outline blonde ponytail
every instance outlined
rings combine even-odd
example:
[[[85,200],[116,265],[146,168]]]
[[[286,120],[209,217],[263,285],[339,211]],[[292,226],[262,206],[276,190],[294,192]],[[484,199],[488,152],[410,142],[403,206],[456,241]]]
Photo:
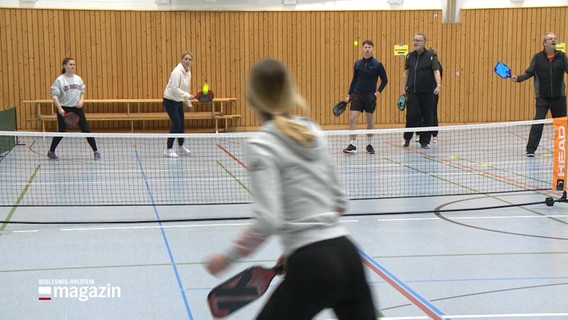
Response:
[[[305,147],[311,147],[316,139],[316,134],[303,124],[297,121],[291,119],[282,115],[273,115],[273,121],[276,128],[280,131],[286,136],[295,141],[299,144]]]
[[[273,120],[275,127],[285,135],[303,146],[310,147],[316,138],[316,134],[301,122],[290,119],[290,115],[294,106],[298,106],[304,109],[307,108],[305,100],[298,94],[292,78],[286,67],[282,62],[272,59],[264,59],[256,63],[251,70],[246,89],[248,102],[255,109],[260,112],[268,118]]]

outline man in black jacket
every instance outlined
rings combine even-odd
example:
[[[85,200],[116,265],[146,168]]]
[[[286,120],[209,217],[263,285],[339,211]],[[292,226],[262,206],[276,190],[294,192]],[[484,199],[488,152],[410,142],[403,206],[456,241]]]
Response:
[[[526,71],[520,75],[511,77],[512,82],[522,82],[534,76],[534,84],[536,100],[536,111],[535,120],[544,119],[550,109],[552,117],[565,117],[567,114],[567,105],[564,78],[564,74],[568,72],[568,58],[565,53],[556,50],[556,44],[557,40],[554,33],[548,32],[543,36],[542,41],[544,49],[533,56],[530,65]],[[544,124],[536,124],[531,126],[528,142],[526,146],[526,153],[527,157],[534,157],[542,135]]]
[[[373,57],[373,51],[374,45],[371,40],[365,40],[362,47],[363,57],[355,62],[353,76],[347,96],[344,101],[351,104],[349,118],[349,130],[356,130],[358,118],[361,112],[366,112],[366,117],[367,129],[374,129],[374,113],[376,109],[376,101],[378,97],[384,89],[388,82],[386,71],[382,63]],[[357,152],[356,145],[356,135],[351,134],[350,137],[350,143],[347,148],[343,149],[343,153],[349,154],[353,154]],[[372,144],[372,136],[368,133],[366,151],[370,154],[376,154]],[[377,89],[377,82],[380,77],[381,82]]]
[[[405,69],[403,76],[401,94],[407,95],[407,103],[406,128],[414,128],[422,126],[428,127],[433,125],[435,96],[439,94],[441,90],[440,64],[435,53],[425,49],[426,36],[422,33],[415,33],[412,42],[415,50],[406,56]],[[426,149],[430,149],[431,132],[421,132],[419,141],[422,147]],[[413,135],[413,131],[404,132],[404,147],[408,147]]]

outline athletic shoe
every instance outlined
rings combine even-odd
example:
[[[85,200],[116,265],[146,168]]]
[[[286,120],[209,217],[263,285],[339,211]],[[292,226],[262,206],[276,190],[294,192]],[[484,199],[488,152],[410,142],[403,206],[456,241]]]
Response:
[[[343,149],[343,153],[349,154],[354,153],[358,152],[357,151],[356,148],[357,147],[351,144],[345,149]]]
[[[535,157],[535,153],[533,152],[527,152],[526,157],[532,158]]]
[[[101,158],[100,153],[99,151],[95,151],[94,154],[94,160],[100,160]]]
[[[368,145],[367,145],[366,149],[369,154],[375,154],[375,151],[372,145],[370,144]]]
[[[420,141],[420,135],[418,135],[417,134],[416,139],[415,141],[419,143]]]
[[[421,148],[426,149],[430,149],[430,148],[429,144],[421,144]]]
[[[437,142],[437,137],[432,137],[432,143],[436,144]]]
[[[174,158],[179,156],[174,152],[174,150],[173,149],[168,149],[164,151],[163,155],[166,157]]]
[[[407,141],[406,139],[403,145],[403,147],[409,147],[410,143],[411,140],[409,138]]]
[[[49,151],[47,155],[49,159],[54,160],[58,160],[58,158],[56,154],[54,153],[56,152]]]
[[[178,147],[178,151],[177,154],[182,155],[187,155],[191,153],[191,151],[183,145]]]

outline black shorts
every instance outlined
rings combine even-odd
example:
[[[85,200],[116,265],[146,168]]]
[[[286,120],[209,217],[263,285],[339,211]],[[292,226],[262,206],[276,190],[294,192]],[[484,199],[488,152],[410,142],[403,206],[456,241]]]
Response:
[[[351,103],[350,110],[363,112],[364,111],[368,113],[374,113],[376,109],[376,97],[374,93],[351,93]]]

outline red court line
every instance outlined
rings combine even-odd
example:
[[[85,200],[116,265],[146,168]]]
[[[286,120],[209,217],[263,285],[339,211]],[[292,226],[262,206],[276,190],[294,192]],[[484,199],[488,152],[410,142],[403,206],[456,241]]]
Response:
[[[359,250],[361,257],[363,263],[378,275],[396,290],[409,300],[413,304],[417,307],[432,319],[435,320],[445,320],[449,319],[439,310],[429,302],[416,293],[400,280],[390,273],[375,261],[372,261],[370,257],[363,252]]]
[[[224,152],[230,157],[238,163],[244,168],[247,170],[248,170],[248,167],[241,161],[231,153],[222,146],[220,144],[216,144],[216,146],[222,150]]]

